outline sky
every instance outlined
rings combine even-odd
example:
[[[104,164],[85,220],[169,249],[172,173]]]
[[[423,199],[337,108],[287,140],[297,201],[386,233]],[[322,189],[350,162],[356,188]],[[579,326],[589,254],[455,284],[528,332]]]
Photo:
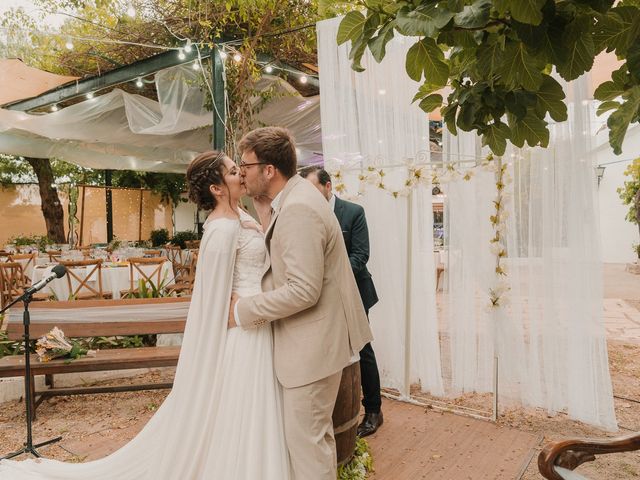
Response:
[[[0,0],[0,17],[11,8],[18,7],[24,7],[25,12],[34,16],[38,16],[39,11],[32,0]],[[56,14],[46,16],[46,23],[52,27],[57,27],[61,25],[67,17],[63,15],[54,15]]]

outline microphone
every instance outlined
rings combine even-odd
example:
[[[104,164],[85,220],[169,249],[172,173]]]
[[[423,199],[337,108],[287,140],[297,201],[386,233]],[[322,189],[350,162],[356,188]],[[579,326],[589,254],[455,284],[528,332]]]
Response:
[[[66,268],[63,264],[59,264],[52,268],[51,274],[41,280],[25,290],[25,295],[30,295],[40,290],[46,286],[50,282],[57,278],[62,278],[66,273]]]

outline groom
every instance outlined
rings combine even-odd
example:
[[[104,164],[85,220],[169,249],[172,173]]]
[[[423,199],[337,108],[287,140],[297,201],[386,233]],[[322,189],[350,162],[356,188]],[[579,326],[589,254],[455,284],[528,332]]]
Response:
[[[238,325],[246,329],[255,328],[273,321],[275,370],[283,391],[285,433],[295,480],[336,480],[336,455],[332,416],[343,369],[372,337],[350,264],[339,224],[328,203],[313,185],[296,175],[297,162],[294,141],[287,130],[279,127],[267,127],[254,130],[243,137],[238,146],[242,159],[240,166],[248,196],[271,199],[271,219],[265,234],[267,253],[262,281],[263,294],[232,300],[229,327]]]

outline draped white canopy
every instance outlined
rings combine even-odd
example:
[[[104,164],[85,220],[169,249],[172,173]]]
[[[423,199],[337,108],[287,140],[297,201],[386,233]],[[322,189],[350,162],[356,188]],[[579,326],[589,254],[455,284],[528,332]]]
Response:
[[[142,171],[184,172],[189,162],[198,153],[211,148],[211,128],[214,113],[205,109],[206,98],[202,73],[184,66],[166,69],[155,74],[158,101],[117,89],[55,112],[39,115],[4,109],[0,109],[0,153],[41,158],[57,158],[86,167],[102,169],[128,169]],[[321,150],[319,108],[318,96],[305,98],[299,95],[296,90],[278,77],[265,76],[258,83],[257,90],[270,88],[275,82],[277,93],[261,109],[256,118],[256,125],[277,125],[289,128],[297,138],[302,162]]]

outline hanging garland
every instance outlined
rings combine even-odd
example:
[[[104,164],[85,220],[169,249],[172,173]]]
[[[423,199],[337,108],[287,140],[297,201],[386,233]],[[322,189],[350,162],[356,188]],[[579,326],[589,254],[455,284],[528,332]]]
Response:
[[[387,185],[384,180],[387,175],[387,169],[370,166],[358,175],[359,184],[357,194],[351,194],[346,186],[343,170],[339,168],[329,172],[334,181],[333,188],[343,199],[354,200],[364,195],[368,189],[373,188],[384,191],[395,198],[407,198],[415,188],[434,186],[459,180],[470,181],[478,168],[495,174],[496,197],[493,201],[494,212],[489,218],[493,232],[489,247],[491,252],[495,258],[495,282],[488,290],[490,308],[495,308],[506,305],[508,293],[511,289],[507,280],[507,268],[505,262],[507,255],[507,248],[505,244],[506,223],[508,216],[507,207],[512,197],[505,188],[513,182],[508,170],[508,164],[503,162],[501,157],[496,158],[493,154],[489,154],[480,162],[465,168],[461,168],[452,162],[444,165],[417,165],[410,161],[405,162],[407,174],[403,186],[399,188]],[[352,171],[356,169],[348,169],[344,171]]]

